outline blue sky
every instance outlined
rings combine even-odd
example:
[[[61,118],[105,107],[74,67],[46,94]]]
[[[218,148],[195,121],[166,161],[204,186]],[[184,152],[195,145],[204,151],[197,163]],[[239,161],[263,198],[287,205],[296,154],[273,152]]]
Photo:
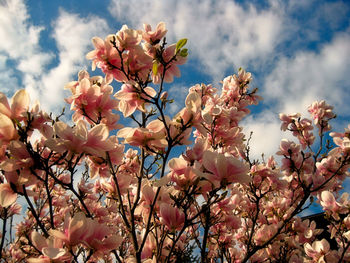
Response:
[[[174,113],[182,107],[188,88],[196,83],[214,83],[215,87],[220,87],[219,82],[222,78],[235,72],[240,66],[253,73],[253,87],[258,87],[264,100],[244,122],[245,132],[254,131],[252,154],[258,158],[263,151],[266,155],[276,153],[280,139],[287,136],[280,132],[278,113],[306,112],[306,107],[317,99],[325,99],[328,103],[336,106],[335,111],[339,117],[334,123],[334,127],[340,131],[349,123],[350,111],[350,28],[350,1],[291,0],[287,1],[273,0],[269,1],[197,0],[101,0],[97,1],[89,0],[0,0],[0,91],[11,97],[17,89],[26,88],[30,93],[33,100],[39,99],[46,110],[58,113],[65,104],[63,100],[68,94],[62,89],[66,83],[75,79],[78,71],[83,68],[90,69],[90,62],[85,59],[85,54],[93,48],[90,39],[94,36],[104,37],[119,30],[123,24],[136,28],[142,28],[142,23],[149,23],[154,27],[160,21],[166,22],[168,30],[168,44],[182,38],[188,38],[189,62],[181,68],[182,77],[168,86],[171,95],[181,99],[169,109]],[[114,82],[115,92],[121,86]]]

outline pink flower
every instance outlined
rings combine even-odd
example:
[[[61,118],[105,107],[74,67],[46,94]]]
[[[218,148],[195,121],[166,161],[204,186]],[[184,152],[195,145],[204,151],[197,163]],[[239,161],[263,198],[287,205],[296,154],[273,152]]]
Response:
[[[321,125],[323,128],[323,132],[328,131],[332,128],[331,127],[328,123],[329,120],[335,117],[335,115],[333,112],[333,107],[329,105],[323,100],[321,101],[316,101],[312,103],[313,104],[308,107],[309,114],[310,112],[312,116],[316,125],[320,127]]]
[[[69,89],[73,95],[65,100],[71,105],[71,110],[74,110],[73,120],[76,122],[79,120],[84,118],[88,123],[93,124],[99,123],[101,122],[107,124],[112,129],[120,128],[121,125],[115,124],[119,119],[119,115],[114,114],[112,111],[118,108],[118,101],[112,97],[113,88],[102,77],[98,76],[90,78],[89,73],[83,70],[78,73],[78,81],[71,82],[65,86],[65,89]]]
[[[142,35],[144,40],[149,43],[153,45],[156,44],[158,44],[163,37],[164,37],[167,32],[166,27],[164,22],[160,22],[157,26],[155,31],[152,31],[152,29],[150,25],[149,24],[145,24],[143,25],[144,29],[144,31]]]
[[[132,49],[136,46],[139,45],[142,39],[142,34],[137,30],[129,29],[127,25],[123,25],[121,29],[116,33],[116,38],[118,42],[118,48],[119,46],[120,50],[127,49]]]
[[[122,85],[121,90],[117,92],[114,96],[115,98],[119,100],[119,110],[123,113],[124,117],[127,117],[134,113],[136,109],[143,111],[145,111],[145,105],[147,102],[148,99],[149,101],[152,97],[156,96],[156,92],[153,88],[149,87],[147,87],[141,90],[140,87],[131,83],[127,83]]]
[[[14,125],[14,120],[21,122],[26,117],[25,113],[29,111],[29,107],[30,99],[28,93],[23,89],[17,91],[13,96],[11,100],[11,107],[5,94],[0,92],[0,146],[1,144],[0,151],[0,158],[4,153],[4,147],[12,140],[18,138],[17,132]]]
[[[286,131],[289,125],[293,123],[293,121],[298,119],[300,116],[300,114],[298,113],[291,114],[287,115],[283,113],[280,113],[279,116],[280,120],[282,121],[281,128],[282,131]]]
[[[63,227],[63,232],[54,229],[50,230],[50,234],[55,237],[61,240],[65,243],[71,246],[74,246],[83,242],[84,242],[85,238],[86,238],[91,235],[93,229],[89,227],[88,221],[85,215],[81,212],[79,212],[72,217],[68,214],[66,214]]]
[[[105,158],[98,157],[99,156],[90,155],[88,158],[87,162],[89,166],[90,170],[90,177],[93,178],[98,175],[102,177],[108,177],[110,176],[110,172],[108,164],[107,165],[104,159]],[[124,155],[124,145],[120,144],[119,145],[118,138],[115,136],[111,136],[108,140],[108,141],[113,147],[112,149],[108,151],[109,157],[111,162],[115,165],[120,165],[122,162]]]
[[[36,249],[38,249],[42,254],[43,255],[38,258],[29,258],[28,261],[30,263],[49,263],[54,261],[55,262],[63,262],[67,261],[71,259],[71,256],[65,248],[63,248],[63,244],[60,240],[56,238],[51,236],[47,239],[45,238],[37,232],[33,231],[31,235],[31,238],[32,242]]]
[[[184,188],[188,187],[188,186],[193,184],[198,177],[197,173],[194,170],[189,164],[187,161],[181,158],[172,158],[174,159],[170,160],[168,164],[171,171],[170,175],[173,182],[175,182],[177,187]]]
[[[4,114],[1,114],[0,112],[0,143],[3,148],[6,144],[7,144],[12,140],[17,138],[17,132],[15,128],[14,124],[10,118]],[[4,151],[1,155],[0,153],[0,158],[4,153]]]
[[[146,81],[152,68],[152,63],[153,59],[149,54],[145,53],[145,50],[140,46],[136,46],[128,52],[126,61],[125,62],[128,68],[128,73],[131,79],[138,79],[144,81]]]
[[[13,191],[10,185],[11,184],[5,183],[1,184],[0,185],[0,206],[3,207],[7,207],[11,206],[15,202],[17,198],[17,194]]]
[[[153,72],[152,73],[152,79],[154,84],[159,84],[161,81],[162,77],[163,77],[165,82],[169,83],[173,82],[174,76],[176,77],[180,77],[181,75],[180,71],[177,65],[181,65],[185,63],[187,59],[186,57],[182,57],[178,53],[175,58],[175,54],[176,44],[172,44],[166,48],[162,54],[162,58],[165,63],[167,63],[165,75],[163,76],[163,72],[164,66],[160,63],[158,64],[157,73]]]
[[[321,206],[323,206],[324,209],[333,211],[334,212],[338,211],[338,210],[340,207],[339,203],[337,202],[333,194],[329,191],[323,191],[321,194],[320,198],[320,202]]]
[[[312,246],[308,243],[307,242],[304,246],[305,252],[308,257],[312,258],[313,262],[323,263],[326,262],[337,262],[337,255],[331,249],[330,251],[330,246],[327,240],[326,239],[322,239],[322,240],[313,242]]]
[[[96,251],[100,253],[106,251],[110,251],[119,247],[122,242],[122,237],[114,233],[112,234],[111,228],[104,224],[102,224],[95,220],[89,219],[87,219],[89,228],[92,229],[92,233],[86,237],[85,237],[84,241],[88,246],[92,248]]]
[[[118,137],[124,138],[124,144],[129,144],[134,146],[138,146],[147,147],[150,149],[161,150],[168,146],[168,142],[165,138],[164,126],[162,122],[156,120],[149,123],[146,128],[131,128],[129,127],[121,129],[117,134]]]
[[[108,140],[109,132],[107,125],[101,124],[94,126],[91,130],[87,130],[86,124],[83,120],[79,120],[74,128],[69,127],[68,125],[60,121],[56,122],[54,125],[54,131],[57,138],[48,139],[45,143],[46,146],[55,151],[62,153],[68,150],[72,152],[78,154],[83,152],[94,155],[101,156],[105,157],[105,152],[113,149],[113,144]]]
[[[160,208],[160,220],[162,224],[166,225],[169,230],[172,231],[179,230],[181,229],[183,225],[185,220],[185,216],[182,211],[181,211],[176,207],[168,203],[161,203]]]
[[[11,172],[15,171],[19,169],[26,168],[28,169],[30,167],[34,164],[34,162],[32,158],[28,152],[26,146],[21,142],[17,140],[12,140],[8,146],[8,151],[11,155],[12,158],[7,158],[2,162],[0,164],[0,168],[5,171],[7,172]]]
[[[231,156],[226,156],[220,153],[208,151],[205,151],[203,155],[202,165],[203,165],[205,169],[211,172],[208,176],[208,180],[214,184],[217,188],[221,183],[230,183],[234,182],[247,183],[251,181],[249,174],[249,170],[247,165],[235,158]]]
[[[345,132],[343,133],[338,133],[334,132],[330,133],[330,136],[334,137],[333,138],[334,143],[339,146],[340,151],[345,154],[350,154],[350,125],[349,123],[348,128],[345,128]],[[338,149],[333,149],[332,153],[333,152],[334,152]]]
[[[11,119],[16,119],[20,121],[25,117],[27,116],[23,115],[29,110],[29,106],[30,100],[29,96],[25,89],[21,89],[16,92],[13,96],[11,100],[11,106],[10,106],[6,97],[5,94],[4,94],[0,92],[0,113],[5,115]]]
[[[107,82],[111,82],[110,80],[114,77],[117,81],[124,82],[128,80],[127,76],[121,71],[122,65],[122,60],[120,55],[115,47],[113,46],[112,42],[116,41],[117,39],[115,35],[108,35],[105,40],[100,39],[102,38],[94,37],[92,41],[96,49],[90,52],[86,56],[87,59],[93,60],[92,65],[92,70],[95,70],[98,66],[106,75]]]
[[[105,224],[101,224],[97,221],[86,217],[82,212],[78,212],[80,213],[75,214],[73,218],[68,215],[66,215],[63,228],[63,232],[56,230],[51,229],[50,234],[70,246],[74,246],[79,244],[83,244],[94,249],[99,252],[108,251],[118,248],[122,241],[119,235],[111,233],[111,229]]]
[[[256,240],[257,244],[261,244],[265,242],[275,234],[276,234],[278,227],[278,225],[276,224],[269,224],[271,225],[264,224],[257,230],[255,235],[254,238]],[[281,222],[280,222],[281,224],[283,223]]]

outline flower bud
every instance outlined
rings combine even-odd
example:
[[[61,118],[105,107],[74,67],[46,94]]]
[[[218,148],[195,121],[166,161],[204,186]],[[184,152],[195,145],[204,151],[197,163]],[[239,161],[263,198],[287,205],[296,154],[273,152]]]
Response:
[[[168,96],[168,91],[167,93],[166,91],[162,93],[160,97],[161,101],[165,101],[166,100]]]

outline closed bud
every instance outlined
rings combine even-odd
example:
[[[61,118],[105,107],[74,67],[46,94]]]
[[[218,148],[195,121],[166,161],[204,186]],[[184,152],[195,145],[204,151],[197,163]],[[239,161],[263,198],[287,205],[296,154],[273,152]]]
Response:
[[[167,93],[166,91],[162,93],[160,97],[161,101],[165,101],[166,100],[168,96],[168,91]]]

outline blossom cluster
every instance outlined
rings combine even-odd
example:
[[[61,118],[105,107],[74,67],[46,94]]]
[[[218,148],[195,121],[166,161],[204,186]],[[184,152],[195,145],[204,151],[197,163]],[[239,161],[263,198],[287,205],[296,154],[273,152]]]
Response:
[[[200,83],[190,87],[183,108],[173,115],[167,115],[167,105],[172,104],[171,90],[166,90],[165,85],[181,75],[179,67],[187,60],[186,38],[168,46],[165,39],[167,29],[161,21],[153,32],[150,25],[144,25],[143,30],[135,30],[124,26],[115,34],[108,35],[104,40],[95,36],[92,41],[95,49],[87,54],[93,69],[100,68],[106,76],[92,76],[85,70],[79,71],[78,78],[65,86],[72,94],[65,100],[71,107],[73,125],[64,122],[62,116],[55,117],[42,111],[39,104],[31,105],[28,93],[24,90],[17,91],[10,101],[0,92],[0,216],[3,228],[0,238],[0,256],[8,262],[108,262],[143,263],[192,261],[209,262],[339,262],[350,260],[350,203],[347,192],[339,197],[343,181],[349,176],[350,158],[350,125],[343,133],[331,131],[330,119],[336,118],[332,107],[323,101],[314,103],[308,108],[312,119],[304,118],[299,114],[280,114],[282,131],[291,131],[296,141],[282,140],[277,153],[280,163],[272,156],[265,160],[252,160],[249,154],[249,140],[242,132],[241,122],[250,112],[250,108],[262,99],[250,85],[253,75],[240,68],[237,73],[224,79],[220,88]],[[299,215],[315,200],[323,207],[325,218],[330,222],[329,229],[318,229],[314,221],[302,219]],[[330,231],[332,239],[336,240],[339,249],[333,250],[327,240],[316,238],[323,231]],[[22,220],[12,227],[12,218],[20,214]],[[125,120],[134,123],[124,128],[120,117]],[[115,93],[112,84],[114,80],[120,85]],[[334,144],[327,143],[325,136],[332,136]],[[175,158],[174,149],[185,149]],[[314,135],[313,129],[318,128],[318,134]]]

